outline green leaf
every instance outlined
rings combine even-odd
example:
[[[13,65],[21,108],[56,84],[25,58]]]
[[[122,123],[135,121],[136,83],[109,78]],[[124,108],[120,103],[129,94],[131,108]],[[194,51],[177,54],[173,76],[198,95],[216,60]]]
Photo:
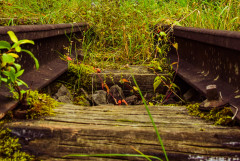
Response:
[[[151,102],[149,102],[150,107],[151,106],[153,106],[155,105]]]
[[[19,81],[17,81],[17,85],[19,86],[23,85],[23,83]]]
[[[175,44],[172,44],[175,49],[178,50],[178,43],[173,43]]]
[[[34,41],[25,39],[23,40],[21,40],[15,43],[14,44],[12,47],[12,48],[16,48],[16,47],[21,45],[22,44],[28,44],[26,43],[33,44],[34,46]]]
[[[161,84],[161,80],[159,76],[157,76],[154,81],[153,88],[154,86],[154,93],[156,91],[157,87]]]
[[[9,74],[9,75],[11,82],[15,82],[16,80],[16,76],[15,72],[16,72],[14,68],[12,66]]]
[[[10,67],[10,71],[5,71],[1,72],[6,76],[9,78],[8,79],[7,83],[15,82],[16,80],[15,72],[16,72],[14,68],[12,67]]]
[[[34,55],[33,54],[33,53],[28,50],[22,49],[22,51],[27,53],[34,59],[35,63],[36,69],[39,69],[39,65],[38,61]]]
[[[174,23],[172,24],[179,26],[183,26],[178,22],[180,21],[174,21]]]
[[[11,48],[10,42],[9,44],[7,41],[0,41],[0,49],[6,49],[10,50]]]
[[[25,39],[23,40],[21,40],[16,43],[20,45],[23,44],[28,44],[26,43],[30,44],[33,44],[34,46],[34,41]]]
[[[26,90],[21,90],[20,93],[23,94],[27,92]]]
[[[15,75],[16,71],[15,68],[11,66],[10,67],[10,72],[13,72]]]
[[[239,18],[240,17],[236,17],[232,19],[231,19],[229,24],[233,23],[233,22]]]
[[[166,36],[168,35],[164,32],[162,30],[159,34],[161,35],[159,36]]]
[[[15,60],[12,55],[4,54],[2,56],[2,62],[5,63],[14,63]]]
[[[18,72],[21,68],[21,65],[19,64],[14,63],[15,64],[13,64],[16,68]]]
[[[15,76],[16,76],[16,78],[20,76],[24,73],[24,69],[19,71],[18,71]]]
[[[27,82],[26,84],[24,81],[23,81],[19,79],[17,79],[17,82],[18,86],[24,85],[28,88]]]
[[[162,67],[158,66],[158,70],[162,72],[162,70],[163,72]]]
[[[15,48],[16,52],[21,52],[21,47],[20,46],[16,46]]]
[[[10,78],[8,76],[7,80],[6,84],[7,82],[7,84],[11,84],[12,82]],[[11,86],[9,85],[8,89],[9,88],[10,90]]]
[[[10,74],[10,71],[3,71],[3,73],[2,71],[3,75],[7,76],[8,78]]]
[[[18,42],[18,38],[16,36],[13,31],[9,31],[7,32],[10,37],[10,38],[14,43]]]
[[[8,79],[6,78],[1,78],[1,81],[5,82],[6,84]]]
[[[14,58],[18,58],[20,56],[18,54],[12,53],[8,53],[8,55],[10,55],[14,57]]]
[[[167,80],[167,78],[165,76],[161,76],[161,79],[165,80],[166,82]]]

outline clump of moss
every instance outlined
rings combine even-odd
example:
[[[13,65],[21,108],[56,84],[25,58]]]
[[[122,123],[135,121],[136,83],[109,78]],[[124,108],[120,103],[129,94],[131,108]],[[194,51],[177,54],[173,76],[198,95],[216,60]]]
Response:
[[[215,125],[225,125],[232,126],[237,124],[238,123],[234,120],[232,120],[232,115],[233,117],[232,111],[230,107],[225,107],[220,109],[218,108],[214,108],[209,111],[210,112],[200,111],[199,108],[199,104],[191,104],[187,106],[188,112],[190,115],[197,116],[206,120],[213,121]]]
[[[2,121],[0,123],[0,160],[9,161],[34,161],[38,160],[33,156],[21,151],[21,144],[19,143],[19,139],[15,137],[11,137],[11,130],[3,126],[5,122],[9,122],[14,116],[14,112],[13,111],[9,111]],[[45,94],[42,94],[37,91],[32,91],[30,90],[26,92],[28,93],[27,102],[29,109],[26,110],[26,118],[36,119],[37,118],[44,116],[52,115],[54,114],[53,110],[59,103],[49,96]],[[14,97],[17,99],[17,94],[15,93]]]
[[[53,109],[60,104],[58,102],[49,96],[50,95],[40,93],[37,91],[29,91],[29,95],[28,96],[27,101],[30,106],[31,107],[27,110],[27,114],[26,116],[27,118],[36,119],[40,117],[45,116],[54,115],[54,113]]]
[[[27,93],[26,101],[28,103],[21,104],[20,102],[20,104],[13,112],[11,111],[9,111],[5,117],[7,117],[9,121],[10,120],[15,117],[15,113],[14,111],[19,110],[17,109],[24,111],[24,118],[31,119],[35,119],[39,118],[43,116],[47,116],[54,115],[54,113],[53,109],[57,107],[60,103],[52,98],[47,94],[41,93],[36,90],[35,91],[29,90],[25,92]],[[13,98],[18,100],[18,96],[19,97],[17,93],[14,93]],[[19,117],[22,118],[23,118],[23,116]]]
[[[81,96],[78,96],[74,98],[74,102],[72,102],[76,105],[85,106],[90,106],[90,104],[87,99],[86,99],[84,95],[79,95]]]
[[[88,88],[91,87],[91,74],[95,72],[96,72],[93,66],[90,66],[82,63],[78,64],[73,63],[69,63],[68,74],[67,72],[68,83],[72,84],[74,89],[80,89],[80,87]]]
[[[24,152],[20,151],[22,147],[21,146],[18,141],[19,141],[19,139],[14,137],[11,137],[11,130],[3,127],[3,122],[0,122],[0,160],[9,161],[33,161],[38,160],[33,156],[32,156]]]

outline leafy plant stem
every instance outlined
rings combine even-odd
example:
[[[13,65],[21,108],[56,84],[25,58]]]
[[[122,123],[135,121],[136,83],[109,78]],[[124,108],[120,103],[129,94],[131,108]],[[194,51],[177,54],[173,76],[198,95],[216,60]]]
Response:
[[[173,47],[176,49],[177,59],[178,59],[176,65],[177,63],[177,65],[174,76],[172,80],[173,83],[175,79],[178,72],[180,59],[179,57],[178,48]],[[172,92],[172,91],[167,95],[166,95],[162,102],[161,103],[161,104],[165,102],[165,100],[166,100],[171,96]],[[181,99],[178,95],[174,94],[179,98],[180,98],[181,101],[185,102],[185,101]],[[167,89],[169,90],[166,92],[167,94],[170,90],[170,88]]]

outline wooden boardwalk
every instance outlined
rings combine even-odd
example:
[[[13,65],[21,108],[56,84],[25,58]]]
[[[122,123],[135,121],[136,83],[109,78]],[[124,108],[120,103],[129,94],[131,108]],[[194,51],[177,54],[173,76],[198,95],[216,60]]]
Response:
[[[62,158],[62,156],[75,153],[94,154],[110,153],[137,154],[131,147],[132,146],[145,154],[157,156],[164,159],[162,151],[151,123],[144,106],[99,106],[87,107],[77,106],[69,104],[65,104],[56,109],[57,115],[40,120],[35,120],[19,121],[13,122],[8,125],[14,134],[21,138],[24,150],[34,154],[44,160],[54,161],[77,160],[111,160],[115,161],[122,160],[146,160],[142,158],[132,158],[128,157],[120,158]],[[155,122],[158,128],[168,155],[169,159],[174,161],[183,160],[222,160],[226,159],[233,160],[240,160],[240,127],[231,127],[215,126],[210,123],[193,116],[189,116],[185,107],[169,106],[153,106],[149,107]]]

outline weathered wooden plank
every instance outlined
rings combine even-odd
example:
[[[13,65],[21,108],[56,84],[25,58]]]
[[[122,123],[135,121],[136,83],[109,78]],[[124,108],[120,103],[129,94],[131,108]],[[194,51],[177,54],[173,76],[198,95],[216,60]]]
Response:
[[[158,142],[157,137],[152,126],[144,106],[101,106],[85,107],[66,104],[56,109],[57,115],[53,117],[49,117],[41,120],[36,120],[18,121],[8,124],[14,134],[22,138],[24,150],[28,151],[38,156],[42,159],[49,160],[55,160],[64,161],[65,159],[60,157],[68,154],[77,153],[97,154],[102,153],[137,153],[130,147],[132,146],[145,154],[158,156],[164,159],[161,147]],[[199,157],[211,157],[236,159],[240,159],[240,127],[231,127],[215,126],[198,118],[187,115],[186,107],[168,106],[154,106],[149,107],[160,133],[165,147],[169,156],[170,160],[182,160],[193,159]],[[132,158],[128,157],[122,158],[117,157],[113,158],[95,158],[82,158],[77,160],[146,160],[142,158]]]

